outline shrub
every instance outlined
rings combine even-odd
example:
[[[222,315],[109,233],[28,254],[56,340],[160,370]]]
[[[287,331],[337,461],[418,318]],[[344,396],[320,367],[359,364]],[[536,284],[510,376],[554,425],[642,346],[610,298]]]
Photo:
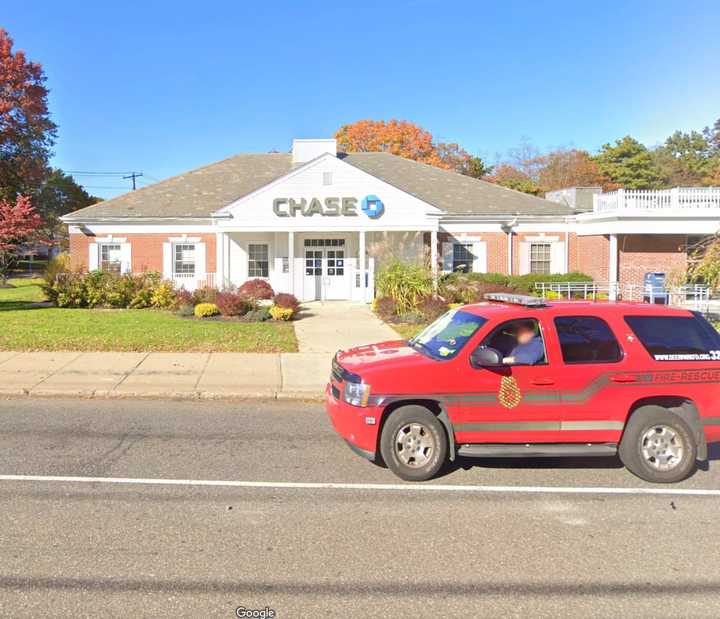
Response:
[[[397,315],[394,321],[398,323],[413,324],[421,324],[425,322],[425,321],[422,315],[416,312],[410,312]]]
[[[254,300],[271,299],[274,295],[274,291],[268,282],[262,279],[257,278],[255,279],[251,279],[242,284],[238,290],[239,293]]]
[[[433,292],[433,280],[431,272],[424,267],[395,260],[376,274],[376,291],[380,297],[390,297],[396,302],[398,313],[405,313],[414,311],[421,299]]]
[[[62,252],[49,260],[44,276],[45,283],[52,283],[58,275],[72,272],[71,271],[71,265],[70,254],[66,252]]]
[[[282,321],[287,321],[291,319],[295,311],[292,308],[282,307],[276,305],[270,306],[269,313],[273,320]]]
[[[175,292],[176,298],[176,307],[188,306],[193,307],[195,303],[193,293],[183,288],[180,289]]]
[[[390,297],[380,297],[375,299],[373,303],[374,309],[378,316],[384,320],[390,320],[394,318],[397,312],[397,303]]]
[[[454,273],[442,278],[440,282],[438,292],[448,303],[468,304],[483,301],[485,293],[496,292],[514,292],[514,288],[509,285],[510,278],[500,274],[472,274]]]
[[[418,313],[422,316],[425,321],[429,322],[433,321],[443,314],[448,310],[448,304],[444,299],[436,295],[429,295],[423,298],[418,307]]]
[[[158,309],[170,309],[176,306],[177,298],[173,283],[169,281],[163,281],[154,287],[151,297],[151,306]]]
[[[240,319],[243,321],[252,322],[261,322],[269,320],[271,317],[269,310],[265,308],[257,308],[259,309],[252,310]]]
[[[194,309],[194,315],[199,318],[211,317],[219,314],[219,310],[216,304],[210,303],[201,303],[196,305]]]
[[[286,293],[277,293],[273,298],[274,305],[283,308],[288,308],[292,309],[295,314],[299,310],[300,304],[298,300],[294,295]]]
[[[593,281],[592,277],[582,273],[574,272],[569,273],[549,274],[542,274],[532,273],[519,276],[513,276],[511,279],[512,286],[520,293],[535,293],[535,284],[539,282],[589,282]]]
[[[225,316],[241,316],[246,314],[253,309],[254,305],[252,301],[246,297],[238,293],[232,292],[219,292],[216,297],[216,304],[221,314]]]
[[[178,306],[177,311],[177,315],[184,317],[189,317],[194,315],[194,306],[191,304],[183,304]]]
[[[201,303],[215,303],[218,293],[217,289],[208,287],[202,287],[197,289],[193,293],[194,306]]]

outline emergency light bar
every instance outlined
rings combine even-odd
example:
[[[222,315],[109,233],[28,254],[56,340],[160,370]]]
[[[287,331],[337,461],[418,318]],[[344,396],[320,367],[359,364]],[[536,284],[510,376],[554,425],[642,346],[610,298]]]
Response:
[[[506,303],[531,307],[541,307],[546,305],[545,299],[529,295],[525,295],[508,293],[485,293],[484,298],[489,301],[502,302]]]

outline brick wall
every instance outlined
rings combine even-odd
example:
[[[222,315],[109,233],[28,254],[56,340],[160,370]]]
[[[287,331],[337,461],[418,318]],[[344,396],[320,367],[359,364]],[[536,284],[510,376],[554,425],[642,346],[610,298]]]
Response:
[[[574,269],[591,276],[595,282],[602,283],[607,283],[609,280],[609,254],[610,242],[608,236],[598,235],[592,236],[578,236],[577,241],[576,264]]]
[[[644,274],[651,271],[663,272],[670,276],[684,273],[687,267],[687,237],[683,235],[618,235],[618,257],[619,279],[622,284],[642,285]]]
[[[113,233],[114,238],[125,238],[131,245],[132,272],[154,271],[163,272],[163,243],[168,242],[170,237],[176,238],[182,236],[178,234],[147,234]],[[73,268],[87,270],[89,251],[88,246],[91,242],[95,242],[95,238],[86,236],[78,233],[69,234],[71,262]],[[211,273],[216,272],[216,238],[214,234],[207,234],[187,232],[188,237],[199,238],[206,244],[206,272]]]

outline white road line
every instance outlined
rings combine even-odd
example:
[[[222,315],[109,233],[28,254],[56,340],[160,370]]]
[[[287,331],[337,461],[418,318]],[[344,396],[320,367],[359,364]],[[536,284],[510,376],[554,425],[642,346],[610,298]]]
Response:
[[[644,495],[705,496],[720,497],[720,489],[692,489],[665,487],[651,488],[596,487],[513,486],[452,485],[444,484],[399,484],[292,482],[215,480],[168,479],[158,478],[133,478],[21,475],[0,475],[0,482],[30,482],[120,484],[130,485],[245,488],[341,490],[421,492],[492,493],[571,494]]]

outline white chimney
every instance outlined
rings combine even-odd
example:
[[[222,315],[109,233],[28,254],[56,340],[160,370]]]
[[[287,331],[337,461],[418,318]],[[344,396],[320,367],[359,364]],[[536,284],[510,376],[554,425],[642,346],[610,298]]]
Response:
[[[337,144],[335,139],[294,139],[292,147],[292,160],[294,166],[303,164],[316,158],[324,154],[329,153],[336,157],[337,153]]]

